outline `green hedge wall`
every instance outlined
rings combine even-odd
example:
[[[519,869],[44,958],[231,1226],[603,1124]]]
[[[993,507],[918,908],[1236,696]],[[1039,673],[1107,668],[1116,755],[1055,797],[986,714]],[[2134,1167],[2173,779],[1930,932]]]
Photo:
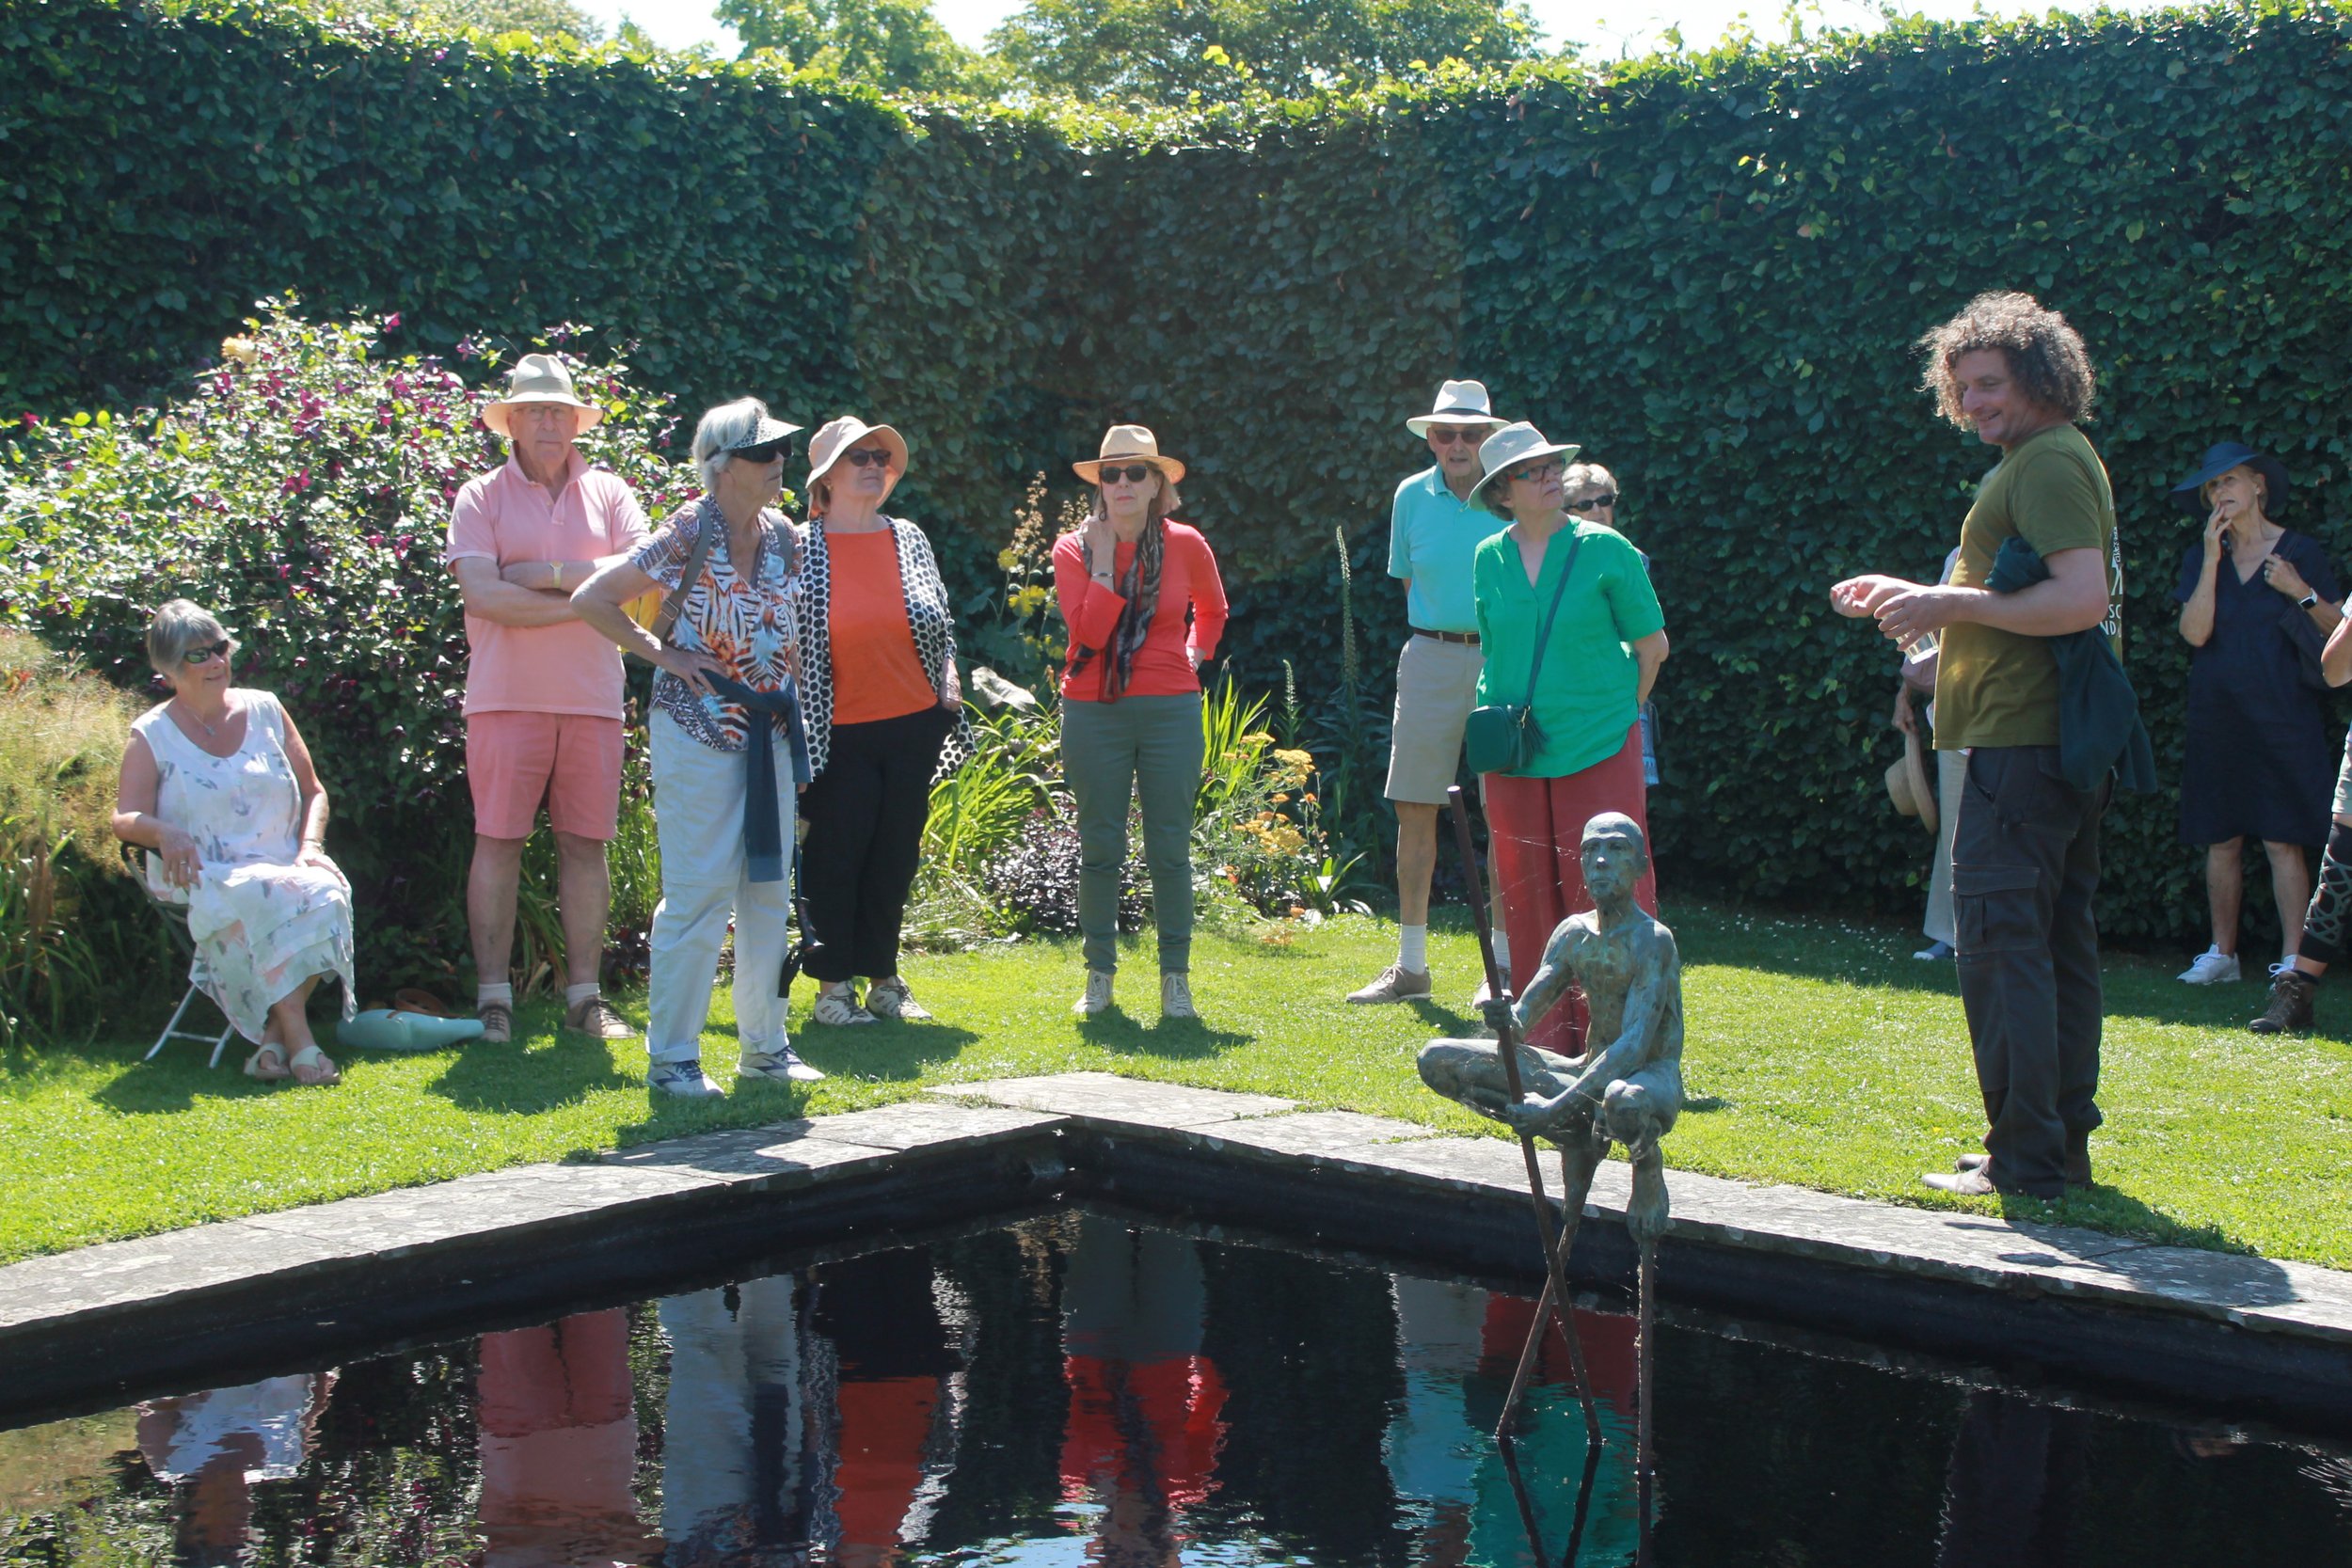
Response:
[[[1381,698],[1403,607],[1382,577],[1387,495],[1418,456],[1398,424],[1445,374],[1483,375],[1504,409],[1582,444],[1624,483],[1626,529],[1652,554],[1677,651],[1662,681],[1670,780],[1652,806],[1674,874],[1765,896],[1908,905],[1925,840],[1883,804],[1891,656],[1825,607],[1826,584],[1861,567],[1932,572],[1991,451],[1933,420],[1908,345],[1977,290],[2030,289],[2079,325],[2106,378],[2096,438],[2115,478],[2131,582],[2130,659],[2168,778],[2177,777],[2185,665],[2168,594],[2192,531],[2163,493],[2209,441],[2237,436],[2280,451],[2298,482],[2288,521],[2345,553],[2352,414],[2343,394],[2352,314],[2352,17],[2311,1],[2017,26],[1895,24],[1875,38],[1394,86],[1366,97],[1132,121],[1058,110],[893,105],[840,83],[772,71],[348,29],[266,8],[17,0],[0,21],[0,409],[40,413],[148,397],[187,372],[260,295],[294,288],[320,313],[402,312],[409,350],[582,321],[628,341],[639,375],[686,404],[755,390],[807,423],[849,408],[900,424],[915,445],[906,509],[955,541],[950,568],[979,596],[1026,475],[1087,453],[1106,420],[1143,419],[1195,466],[1185,506],[1230,562],[1237,612],[1229,646],[1248,678],[1278,683],[1287,656],[1311,696],[1340,684],[1335,527],[1351,538],[1366,691]],[[2124,800],[2111,816],[2106,925],[2123,938],[2171,939],[2201,925],[2200,856],[2177,845],[2171,797]]]

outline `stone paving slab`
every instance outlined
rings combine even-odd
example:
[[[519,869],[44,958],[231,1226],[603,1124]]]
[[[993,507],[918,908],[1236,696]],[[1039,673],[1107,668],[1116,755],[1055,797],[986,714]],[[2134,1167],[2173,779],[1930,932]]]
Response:
[[[1100,1071],[1082,1072],[936,1085],[926,1092],[946,1099],[985,1101],[994,1104],[1058,1114],[1096,1122],[1180,1130],[1295,1111],[1295,1101],[1269,1096],[1215,1090],[1123,1077]]]
[[[158,1236],[98,1244],[20,1262],[0,1271],[0,1330],[168,1298],[183,1292],[234,1283],[258,1274],[280,1273],[331,1260],[341,1249],[314,1238],[261,1227],[247,1219],[197,1227]]]
[[[822,1117],[805,1124],[810,1136],[894,1150],[993,1143],[1057,1126],[1061,1117],[1047,1112],[1006,1106],[924,1100],[911,1100],[867,1110]]]
[[[1374,1150],[1394,1142],[1428,1139],[1435,1135],[1432,1129],[1420,1124],[1344,1111],[1324,1111],[1253,1117],[1214,1124],[1197,1133],[1213,1149],[1230,1146],[1292,1156],[1320,1156],[1357,1164]]]

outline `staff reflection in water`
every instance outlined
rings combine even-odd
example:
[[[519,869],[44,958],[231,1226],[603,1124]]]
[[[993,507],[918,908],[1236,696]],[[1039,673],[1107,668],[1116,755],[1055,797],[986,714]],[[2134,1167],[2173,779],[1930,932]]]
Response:
[[[1207,1288],[1194,1241],[1161,1231],[1138,1230],[1090,1214],[1083,1216],[1063,1282],[1064,1369],[1071,1402],[1060,1465],[1064,1500],[1095,1505],[1099,1560],[1130,1568],[1177,1564],[1186,1537],[1179,1528],[1182,1509],[1201,1501],[1213,1485],[1227,1391],[1216,1368],[1200,1350]]]
[[[1383,1453],[1397,1497],[1427,1512],[1412,1557],[1417,1568],[1456,1568],[1469,1563],[1520,1563],[1529,1558],[1518,1503],[1491,1434],[1533,1317],[1534,1303],[1465,1284],[1398,1276],[1393,1283],[1403,1393],[1384,1439]],[[1633,1468],[1635,1322],[1631,1317],[1578,1311],[1577,1320],[1597,1397],[1605,1442],[1580,1542],[1579,1558],[1598,1563],[1631,1560],[1639,1527]],[[1517,1446],[1520,1473],[1545,1528],[1547,1549],[1556,1558],[1567,1543],[1585,1462],[1584,1426],[1570,1386],[1565,1342],[1555,1324],[1546,1337]]]
[[[477,1351],[481,1484],[479,1517],[485,1545],[484,1568],[551,1568],[558,1564],[641,1564],[652,1559],[659,1539],[640,1523],[632,1489],[637,1439],[627,1313],[618,1308],[570,1316],[550,1324],[482,1336]]]
[[[174,1564],[182,1568],[211,1568],[244,1561],[251,1529],[255,1482],[291,1478],[308,1455],[338,1374],[333,1371],[272,1377],[254,1384],[148,1402],[138,1406],[135,1441],[152,1475],[173,1487]]]
[[[779,1568],[804,1563],[813,1545],[842,1568],[883,1568],[922,1539],[954,1465],[963,1402],[961,1360],[942,1306],[960,1318],[953,1291],[935,1284],[928,1254],[914,1248],[663,1300],[659,1310],[672,1353],[665,1431],[662,1529],[669,1544],[663,1568]]]

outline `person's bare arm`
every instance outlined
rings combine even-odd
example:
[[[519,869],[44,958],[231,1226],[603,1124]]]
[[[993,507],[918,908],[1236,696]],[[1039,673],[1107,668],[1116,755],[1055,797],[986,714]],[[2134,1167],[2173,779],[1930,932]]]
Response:
[[[556,562],[518,562],[501,567],[499,575],[503,582],[536,593],[562,594],[567,601],[570,594],[596,571],[605,566],[627,559],[626,553],[587,560],[570,560]]]
[[[496,562],[486,557],[464,556],[449,563],[461,590],[466,613],[499,625],[528,627],[564,624],[580,618],[567,595],[534,591],[504,580]]]
[[[134,734],[127,742],[119,772],[117,805],[109,825],[121,842],[153,851],[167,884],[183,888],[194,885],[201,867],[200,852],[192,835],[156,816],[161,777],[153,755],[143,736]]]
[[[2181,636],[2192,646],[2202,646],[2210,638],[2214,627],[2217,576],[2221,555],[2228,543],[2229,515],[2217,504],[2209,515],[2202,533],[2201,574],[2189,598],[2183,604],[2178,622]]]
[[[1639,666],[1636,701],[1638,705],[1648,701],[1661,667],[1669,656],[1670,648],[1667,635],[1662,628],[1635,641],[1630,645]]]
[[[698,693],[707,694],[710,689],[704,672],[725,673],[725,666],[707,654],[680,649],[661,641],[629,617],[621,606],[644,594],[664,586],[647,573],[621,558],[600,568],[573,593],[570,602],[580,619],[622,647],[677,677]]]
[[[1958,586],[1915,587],[1883,599],[1875,612],[1883,631],[1901,647],[1962,621],[2028,636],[2054,637],[2089,629],[2101,624],[2108,610],[2106,562],[2098,549],[2080,547],[2056,551],[2044,558],[2049,578],[2008,594]]]
[[[296,863],[331,865],[322,847],[329,809],[328,799],[315,768],[313,758],[290,713],[285,718],[284,742],[289,763],[294,774],[300,800],[301,840]]]
[[[2343,686],[2352,681],[2352,620],[2340,620],[2324,646],[2321,662],[2324,676],[2330,686]]]

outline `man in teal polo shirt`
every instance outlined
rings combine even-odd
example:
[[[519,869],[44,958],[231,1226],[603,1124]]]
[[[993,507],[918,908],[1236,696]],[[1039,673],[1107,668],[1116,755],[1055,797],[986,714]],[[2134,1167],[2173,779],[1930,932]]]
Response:
[[[1410,634],[1399,656],[1387,796],[1396,810],[1400,944],[1397,959],[1369,985],[1348,995],[1351,1003],[1379,1005],[1432,994],[1426,953],[1429,892],[1436,855],[1438,812],[1457,774],[1466,718],[1474,705],[1482,662],[1472,587],[1472,562],[1479,543],[1499,530],[1496,516],[1471,499],[1480,479],[1479,443],[1507,422],[1494,416],[1484,383],[1473,380],[1444,381],[1429,414],[1406,420],[1406,430],[1425,441],[1436,463],[1399,483],[1393,504],[1389,573],[1405,581]],[[1498,959],[1506,964],[1498,925]]]

